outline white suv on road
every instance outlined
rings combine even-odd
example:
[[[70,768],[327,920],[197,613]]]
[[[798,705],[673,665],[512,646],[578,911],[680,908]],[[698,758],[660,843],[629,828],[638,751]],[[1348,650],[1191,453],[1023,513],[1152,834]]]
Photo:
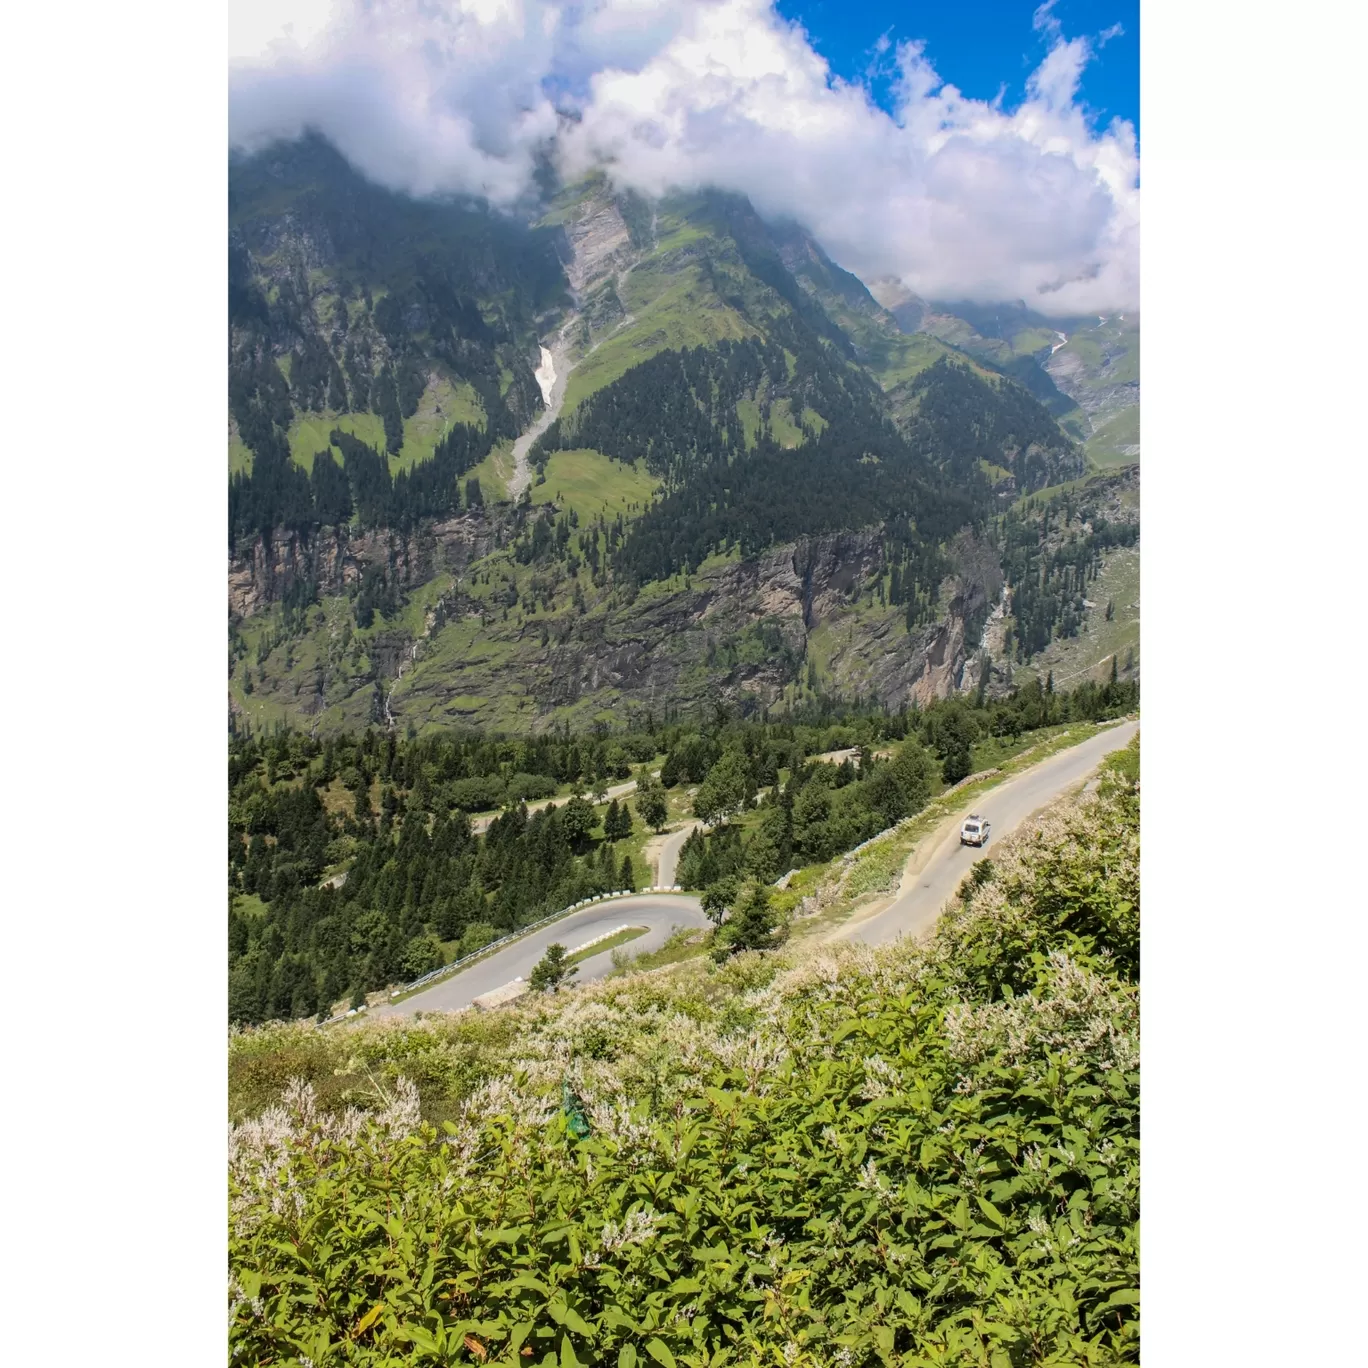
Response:
[[[962,845],[973,845],[981,847],[988,843],[992,825],[976,814],[970,814],[962,825],[960,836]]]

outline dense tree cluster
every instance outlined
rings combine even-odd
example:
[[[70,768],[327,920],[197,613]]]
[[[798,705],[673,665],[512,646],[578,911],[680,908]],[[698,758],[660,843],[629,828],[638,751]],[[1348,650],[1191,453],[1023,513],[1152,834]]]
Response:
[[[912,380],[907,387],[916,407],[904,426],[909,443],[961,488],[982,487],[987,481],[981,463],[1010,469],[1019,492],[1029,492],[1082,475],[1087,461],[1080,447],[1063,434],[1047,410],[1021,386],[1008,379],[989,381],[965,366],[944,357]]]
[[[393,474],[387,455],[339,428],[330,433],[330,447],[316,454],[311,475],[279,453],[255,461],[251,472],[236,472],[229,480],[230,545],[255,535],[269,536],[277,526],[297,531],[356,522],[360,528],[385,527],[406,533],[422,519],[446,516],[461,509],[460,477],[488,455],[496,434],[473,425],[453,424],[438,444],[431,459]],[[484,503],[476,485],[474,497],[467,481],[467,507]],[[341,452],[340,465],[333,451]]]
[[[783,450],[766,437],[744,461],[707,465],[636,521],[615,565],[619,572],[643,582],[693,570],[710,555],[736,547],[743,556],[753,556],[772,545],[798,538],[899,519],[913,522],[923,543],[940,544],[975,515],[971,499],[947,487],[930,467],[916,457],[890,423],[871,409],[862,420],[832,426],[797,449]]]
[[[704,722],[669,720],[622,733],[557,733],[514,739],[451,731],[408,740],[374,730],[320,741],[299,733],[232,738],[229,760],[229,883],[232,894],[254,895],[258,905],[235,898],[229,918],[230,1013],[239,1022],[313,1014],[348,996],[418,977],[451,953],[467,951],[582,897],[635,885],[640,876],[620,846],[641,820],[653,828],[664,822],[663,788],[695,784],[694,809],[711,829],[689,838],[677,874],[684,886],[704,888],[748,877],[769,883],[793,866],[829,859],[920,808],[937,784],[968,773],[970,745],[984,735],[1012,735],[1060,721],[1118,715],[1138,702],[1138,684],[1087,684],[1065,696],[1031,684],[1002,701],[947,700],[919,712],[847,714],[844,720],[746,723],[719,714]],[[665,755],[658,784],[647,779],[634,801],[611,802],[601,819],[590,800],[577,794],[555,807],[529,811],[527,802],[569,785],[596,795],[657,755]],[[861,747],[857,763],[817,764],[810,758],[832,747]],[[762,795],[763,818],[744,839],[733,819]],[[472,831],[469,813],[503,808],[482,835]]]
[[[529,812],[525,800],[554,793],[559,783],[587,782],[591,792],[630,772],[631,757],[654,752],[655,741],[641,737],[530,738],[521,742],[450,736],[405,742],[371,731],[322,744],[297,734],[234,741],[230,754],[229,890],[254,895],[266,905],[264,914],[250,913],[238,902],[229,917],[230,1015],[243,1022],[312,1014],[345,996],[416,977],[442,962],[444,942],[473,950],[492,938],[582,897],[635,885],[637,872],[617,846],[635,825],[627,805],[610,805],[601,836],[593,804],[577,796],[558,807]],[[328,813],[319,794],[336,780],[351,794],[348,811]],[[483,835],[473,834],[467,813],[508,804]],[[319,885],[325,869],[345,863],[345,880]]]
[[[591,395],[577,409],[555,421],[536,443],[531,456],[535,464],[544,466],[552,451],[588,447],[628,464],[641,460],[671,488],[697,467],[735,458],[746,450],[746,437],[735,405],[753,397],[767,377],[788,377],[783,347],[754,340],[662,352],[629,370],[623,377]]]
[[[537,313],[560,296],[564,283],[549,234],[524,228],[475,205],[415,200],[366,183],[326,142],[311,137],[230,164],[229,322],[229,398],[239,437],[253,454],[252,472],[236,477],[230,488],[231,535],[240,536],[348,517],[340,484],[325,470],[329,489],[323,498],[290,459],[287,435],[297,413],[371,412],[382,418],[387,456],[400,452],[406,419],[415,414],[431,373],[442,373],[470,384],[484,413],[483,452],[466,461],[462,455],[477,429],[453,433],[456,461],[435,460],[393,481],[393,494],[365,506],[396,528],[452,507],[450,476],[474,465],[494,441],[514,435],[542,404],[528,357]]]
[[[799,753],[784,757],[791,773],[784,785],[762,771],[766,759],[773,771],[774,753],[757,758],[734,748],[721,755],[698,790],[694,811],[706,820],[721,820],[754,803],[762,778],[772,784],[759,804],[764,816],[744,840],[735,826],[721,825],[709,833],[697,828],[682,848],[676,877],[682,886],[701,889],[735,887],[743,877],[769,883],[791,868],[825,860],[858,844],[922,808],[932,792],[934,763],[914,731],[899,744],[891,760],[868,760],[857,768],[847,761],[839,765],[808,762]]]
[[[1098,579],[1106,551],[1135,545],[1139,538],[1139,522],[1109,519],[1096,507],[1095,496],[1067,491],[1043,502],[1036,500],[1008,511],[998,522],[996,530],[1005,577],[1012,590],[1013,629],[1009,646],[1017,661],[1028,661],[1055,639],[1076,636],[1084,621],[1088,585]]]
[[[935,591],[947,568],[940,546],[959,528],[987,515],[992,489],[982,463],[1011,468],[1024,488],[1077,474],[1083,457],[1038,403],[1012,382],[988,383],[963,366],[942,361],[915,379],[916,412],[901,431],[888,420],[876,394],[833,350],[791,319],[781,328],[786,342],[752,340],[658,354],[591,396],[579,409],[551,426],[533,453],[541,463],[555,450],[587,446],[626,462],[642,461],[665,481],[666,495],[633,524],[612,562],[615,572],[641,582],[692,570],[709,555],[735,547],[746,557],[776,543],[854,526],[883,525],[890,559],[889,601],[906,606],[909,629],[933,617]],[[792,391],[794,413],[818,413],[797,449],[784,449],[773,438],[769,406]],[[759,430],[748,440],[739,407],[758,401]],[[790,376],[790,345],[801,346]]]
[[[875,757],[873,744],[865,743],[857,760],[834,764],[810,762],[800,745],[786,744],[781,732],[770,739],[759,733],[734,740],[724,752],[716,739],[686,738],[668,755],[661,782],[693,782],[701,774],[693,810],[713,830],[696,829],[682,848],[676,877],[683,887],[723,889],[722,902],[746,877],[768,883],[791,868],[829,860],[921,809],[939,782],[952,785],[972,773],[972,744],[987,737],[1012,737],[1061,722],[1120,716],[1138,705],[1139,683],[1084,684],[1070,694],[1056,694],[1033,680],[1004,700],[978,701],[963,696],[935,702],[925,709],[889,716],[881,729],[888,755]],[[764,817],[745,838],[726,818],[758,801]],[[790,771],[786,783],[778,784],[779,768]]]

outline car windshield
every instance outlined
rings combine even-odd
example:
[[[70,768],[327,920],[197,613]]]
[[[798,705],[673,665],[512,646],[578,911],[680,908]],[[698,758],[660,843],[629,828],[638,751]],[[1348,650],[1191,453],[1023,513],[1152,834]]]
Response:
[[[976,823],[966,823],[964,829],[969,832],[976,832],[980,829]]]

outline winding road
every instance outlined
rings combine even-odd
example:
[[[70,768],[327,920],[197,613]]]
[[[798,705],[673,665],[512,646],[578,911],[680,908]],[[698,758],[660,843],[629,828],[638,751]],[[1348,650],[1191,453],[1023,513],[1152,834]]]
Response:
[[[976,860],[991,856],[993,845],[1058,797],[1086,782],[1107,755],[1125,747],[1138,730],[1138,721],[1130,720],[1108,729],[1037,764],[984,795],[969,802],[918,845],[907,864],[897,895],[869,908],[832,932],[828,938],[882,946],[904,935],[921,936],[930,930]],[[648,893],[604,901],[569,914],[403,1002],[375,1007],[373,1015],[411,1015],[417,1012],[452,1011],[470,1006],[476,999],[519,980],[525,981],[550,944],[559,942],[571,951],[622,926],[647,927],[646,934],[630,942],[633,953],[647,953],[660,948],[677,928],[703,929],[709,924],[695,895]],[[981,813],[993,826],[992,840],[985,850],[959,845],[959,824],[971,810]],[[666,885],[674,879],[679,851],[696,821],[667,837],[660,851],[658,883]],[[589,982],[603,977],[613,969],[611,949],[581,961],[574,982]]]
[[[697,820],[688,820],[680,830],[665,837],[660,846],[656,875],[656,886],[661,887],[673,887],[676,882],[676,874],[678,859],[683,846],[692,832],[703,824]]]
[[[1128,745],[1140,725],[1132,720],[1108,729],[1045,760],[969,803],[919,845],[904,871],[899,890],[891,902],[880,903],[838,928],[829,938],[880,946],[904,935],[921,936],[930,930],[976,860],[991,856],[993,845],[1059,796],[1084,783],[1107,755]],[[980,813],[992,826],[989,846],[983,849],[959,845],[959,826],[971,810]]]
[[[470,1006],[475,999],[519,979],[526,980],[551,943],[561,943],[571,952],[597,937],[623,926],[646,926],[647,934],[629,942],[632,954],[647,953],[662,947],[676,928],[702,929],[709,925],[696,896],[673,894],[645,894],[608,900],[574,912],[531,933],[476,964],[399,1003],[377,1006],[370,1015],[411,1015],[417,1012],[452,1011]],[[580,983],[602,978],[613,968],[611,949],[581,961],[573,982]]]

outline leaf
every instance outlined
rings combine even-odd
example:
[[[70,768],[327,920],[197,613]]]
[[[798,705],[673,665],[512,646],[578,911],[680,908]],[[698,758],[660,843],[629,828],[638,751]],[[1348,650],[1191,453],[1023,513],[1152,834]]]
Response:
[[[636,1368],[638,1358],[635,1346],[631,1344],[625,1344],[620,1351],[618,1358],[618,1368]]]
[[[560,1356],[560,1368],[581,1368],[580,1363],[573,1346],[570,1335],[566,1334],[561,1337]]]
[[[420,1349],[430,1354],[440,1354],[441,1348],[438,1342],[427,1330],[415,1325],[405,1325],[401,1331]]]
[[[361,1318],[353,1331],[353,1338],[358,1337],[372,1327],[385,1309],[384,1302],[377,1304]]]
[[[595,1329],[587,1322],[573,1309],[566,1307],[562,1316],[562,1323],[568,1328],[576,1333],[591,1338],[595,1335]]]
[[[487,1358],[488,1350],[480,1341],[470,1334],[465,1334],[463,1341],[464,1347],[482,1362]]]
[[[524,1342],[531,1334],[535,1327],[535,1320],[514,1325],[509,1334],[508,1349],[513,1353],[520,1349],[524,1356],[530,1356],[532,1352],[530,1346],[523,1349]]]
[[[1001,1213],[993,1203],[980,1195],[977,1199],[979,1207],[992,1223],[1000,1229],[1005,1229],[1005,1221]]]
[[[645,1347],[648,1354],[665,1368],[676,1368],[676,1361],[670,1349],[657,1337],[653,1337],[646,1343]]]

